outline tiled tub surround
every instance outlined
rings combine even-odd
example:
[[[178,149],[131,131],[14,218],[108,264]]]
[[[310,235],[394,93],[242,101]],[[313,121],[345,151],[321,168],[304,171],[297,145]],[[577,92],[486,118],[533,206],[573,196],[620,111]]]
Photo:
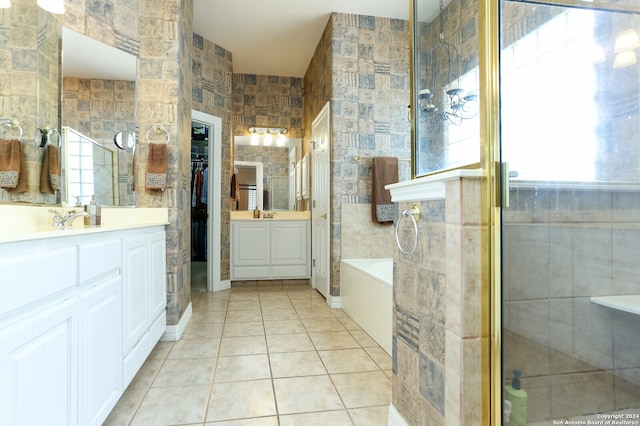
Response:
[[[393,399],[390,415],[390,424],[429,425],[481,425],[481,342],[486,336],[481,336],[481,291],[480,262],[481,245],[480,200],[480,180],[478,171],[455,171],[391,186],[392,196],[400,211],[410,208],[412,204],[418,204],[423,214],[418,224],[419,233],[417,250],[410,256],[402,254],[396,247],[394,257]],[[414,227],[410,219],[404,218],[400,224],[400,242],[406,245],[413,243]]]
[[[568,188],[550,190],[530,186],[512,190],[511,207],[504,214],[503,287],[504,308],[503,312],[505,375],[517,368],[523,371],[523,388],[529,392],[528,421],[537,421],[640,407],[640,316],[619,311],[592,303],[589,297],[640,293],[640,270],[637,265],[640,254],[640,225],[636,222],[640,216],[640,197],[637,192],[613,187],[584,189]]]

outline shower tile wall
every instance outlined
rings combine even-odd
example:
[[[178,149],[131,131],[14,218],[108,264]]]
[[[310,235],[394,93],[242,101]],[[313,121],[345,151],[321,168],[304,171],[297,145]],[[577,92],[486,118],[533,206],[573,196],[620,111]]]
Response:
[[[232,117],[231,113],[232,101],[232,53],[199,35],[194,33],[192,39],[193,64],[192,69],[192,109],[222,118],[222,148],[221,152],[222,162],[222,187],[220,204],[221,214],[221,268],[219,272],[221,280],[228,280],[230,276],[230,221],[231,201],[228,195],[228,183],[231,178],[231,165]]]
[[[503,315],[505,362],[504,371],[508,374],[515,368],[523,370],[523,388],[529,392],[529,421],[632,408],[640,407],[640,316],[613,310],[590,302],[592,296],[640,294],[640,244],[640,225],[636,222],[640,214],[640,195],[629,192],[512,189],[511,206],[505,213],[503,259],[503,283],[505,306]]]
[[[393,405],[409,424],[443,425],[447,424],[480,425],[482,421],[481,390],[481,289],[480,266],[480,179],[454,179],[447,182],[445,200],[419,201],[422,215],[418,225],[419,233],[417,251],[411,255],[403,255],[396,247],[394,256]],[[412,221],[405,219],[399,225],[399,241],[405,245],[412,245],[415,230]],[[399,203],[399,209],[409,209],[413,203]]]
[[[327,101],[331,101],[332,146],[331,155],[331,262],[332,266],[331,295],[339,296],[339,267],[341,256],[341,240],[346,237],[342,232],[349,232],[340,221],[343,216],[341,209],[350,204],[371,204],[371,161],[355,162],[354,157],[393,156],[403,159],[410,159],[410,127],[407,107],[410,98],[409,65],[409,21],[361,15],[334,13],[331,17],[305,77],[305,145],[310,143],[311,122]],[[371,232],[368,237],[358,241],[361,246],[379,244],[376,232]],[[409,162],[400,161],[400,180],[410,179]],[[369,221],[372,228],[376,225]]]

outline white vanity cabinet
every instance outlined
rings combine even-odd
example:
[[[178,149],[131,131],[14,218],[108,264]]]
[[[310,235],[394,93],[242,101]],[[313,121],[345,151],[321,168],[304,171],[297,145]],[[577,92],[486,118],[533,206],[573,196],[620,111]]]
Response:
[[[124,280],[123,289],[123,319],[124,323],[123,342],[123,362],[124,388],[129,384],[163,333],[166,327],[166,275],[165,236],[163,231],[149,234],[132,236],[123,240]]]
[[[251,280],[274,279],[308,278],[310,274],[310,225],[308,220],[277,220],[263,219],[259,220],[231,220],[231,280]]]
[[[162,226],[153,226],[134,229],[65,235],[63,230],[57,237],[5,243],[0,243],[0,290],[4,295],[0,300],[0,425],[101,425],[117,402],[127,385],[126,364],[124,318],[136,318],[139,309],[147,313],[142,335],[148,338],[139,355],[144,361],[166,327],[164,307],[166,303],[165,248],[165,234]],[[130,240],[135,241],[143,259],[142,263],[126,258]],[[135,304],[126,304],[125,293],[140,295]]]

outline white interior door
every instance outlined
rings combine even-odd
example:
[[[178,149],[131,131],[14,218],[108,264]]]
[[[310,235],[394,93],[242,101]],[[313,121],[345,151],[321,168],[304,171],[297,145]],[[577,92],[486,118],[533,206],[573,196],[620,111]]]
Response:
[[[312,123],[313,158],[312,201],[312,285],[329,300],[330,280],[330,105],[328,101]]]
[[[230,288],[230,280],[221,281],[221,243],[222,177],[222,119],[199,111],[192,110],[192,120],[205,125],[208,129],[208,165],[209,169],[208,176],[208,192],[207,197],[209,201],[207,205],[208,218],[207,235],[208,246],[207,255],[207,289],[212,292]]]

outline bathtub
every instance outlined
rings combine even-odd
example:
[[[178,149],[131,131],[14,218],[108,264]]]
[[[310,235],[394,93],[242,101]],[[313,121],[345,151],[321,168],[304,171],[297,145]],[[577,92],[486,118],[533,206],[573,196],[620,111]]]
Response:
[[[342,259],[340,270],[340,296],[342,309],[371,337],[391,356],[392,328],[393,280],[393,259]]]

